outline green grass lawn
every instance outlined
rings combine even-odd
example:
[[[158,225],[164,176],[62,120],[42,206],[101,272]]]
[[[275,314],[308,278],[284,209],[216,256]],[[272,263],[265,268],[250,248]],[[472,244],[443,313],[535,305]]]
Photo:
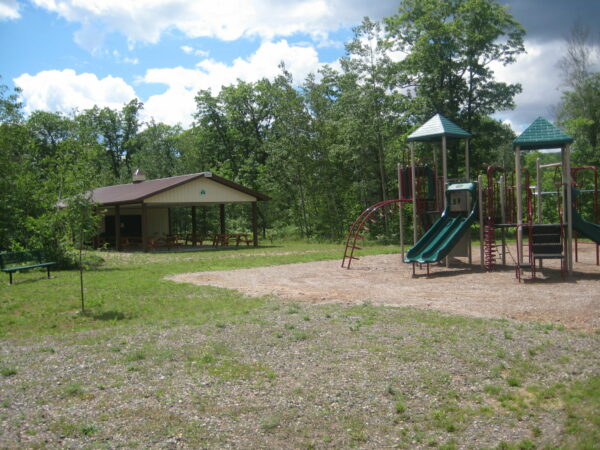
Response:
[[[263,300],[245,301],[242,309],[236,301],[240,295],[224,290],[196,287],[163,280],[165,276],[179,273],[256,267],[341,258],[343,250],[340,245],[324,244],[288,243],[263,246],[259,248],[243,247],[213,251],[161,253],[142,253],[90,252],[92,256],[101,258],[105,261],[95,270],[86,271],[84,275],[86,315],[80,315],[80,284],[78,271],[55,271],[52,280],[44,280],[42,271],[32,271],[15,274],[15,283],[12,287],[0,280],[0,337],[14,337],[117,326],[121,323],[131,326],[166,321],[170,323],[199,323],[217,320],[220,315],[236,314],[243,310],[260,305]],[[372,254],[398,251],[393,246],[369,246],[360,254]]]
[[[312,305],[267,298],[250,298],[231,290],[164,281],[166,275],[187,272],[231,269],[341,258],[341,245],[284,243],[258,248],[172,253],[96,253],[105,260],[97,269],[85,272],[87,314],[79,314],[79,274],[75,271],[57,271],[49,281],[42,272],[18,273],[12,286],[4,279],[0,290],[0,448],[84,447],[89,448],[135,447],[350,448],[493,448],[512,449],[555,448],[594,449],[600,440],[600,335],[585,335],[547,325],[459,317],[435,312],[369,305]],[[369,246],[361,254],[397,252],[397,247]]]

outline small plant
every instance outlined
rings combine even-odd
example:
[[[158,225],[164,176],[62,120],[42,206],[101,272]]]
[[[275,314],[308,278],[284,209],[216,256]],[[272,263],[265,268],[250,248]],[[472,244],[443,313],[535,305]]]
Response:
[[[297,341],[301,341],[306,340],[309,338],[309,335],[305,332],[298,331],[293,334],[293,340]]]
[[[297,304],[296,306],[295,304],[289,307],[287,311],[287,314],[296,314],[300,312],[300,309]]]
[[[398,414],[403,414],[406,410],[406,406],[403,400],[401,398],[399,401],[398,399],[395,405],[395,412]]]
[[[134,362],[144,360],[146,357],[145,353],[141,350],[137,350],[127,356],[127,362]]]
[[[69,397],[80,397],[84,395],[84,390],[80,383],[74,383],[67,385],[64,389],[64,393]]]
[[[269,415],[261,420],[260,425],[263,430],[267,431],[271,431],[279,427],[281,422],[281,420],[279,416],[275,415]]]
[[[511,331],[509,330],[504,330],[504,338],[508,340],[512,340],[513,339],[513,335]]]
[[[506,378],[507,384],[511,387],[517,387],[521,386],[521,383],[519,379],[513,376]]]
[[[93,425],[83,425],[79,430],[80,434],[81,434],[85,436],[89,436],[97,432],[97,430],[95,426]]]
[[[502,388],[500,386],[496,385],[486,385],[484,388],[484,392],[486,392],[488,394],[496,396],[500,394],[502,392]]]
[[[286,324],[285,323],[284,328],[288,330],[292,330],[295,329],[295,325],[291,324]]]
[[[1,374],[6,377],[8,377],[13,376],[17,374],[17,370],[15,368],[9,367],[3,367],[1,368],[0,369],[0,374]]]

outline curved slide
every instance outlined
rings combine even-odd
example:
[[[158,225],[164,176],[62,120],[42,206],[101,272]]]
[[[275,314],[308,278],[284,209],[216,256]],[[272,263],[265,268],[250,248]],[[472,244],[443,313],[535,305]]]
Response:
[[[435,223],[407,253],[405,259],[404,263],[429,263],[439,261],[448,255],[451,250],[470,227],[471,224],[477,220],[477,200],[475,183],[463,183],[459,185],[451,185],[448,189],[446,196],[450,191],[467,190],[472,193],[472,208],[470,213],[466,217],[460,213],[450,211],[450,201],[447,202],[447,206],[442,215]]]
[[[572,207],[572,215],[573,229],[579,233],[580,235],[584,236],[598,244],[600,244],[600,225],[587,221],[581,217],[581,215]],[[574,200],[580,192],[573,188]]]

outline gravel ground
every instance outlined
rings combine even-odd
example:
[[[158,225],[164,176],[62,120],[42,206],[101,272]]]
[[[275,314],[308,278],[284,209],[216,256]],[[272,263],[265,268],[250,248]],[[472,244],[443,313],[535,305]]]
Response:
[[[598,398],[587,411],[588,394],[580,397],[582,411],[567,402],[565,393],[598,377],[600,370],[599,298],[600,268],[585,262],[576,265],[577,276],[564,283],[551,266],[542,282],[518,283],[509,269],[487,274],[457,263],[454,268],[433,267],[431,277],[410,278],[410,267],[399,264],[397,255],[362,258],[349,270],[341,269],[336,261],[241,270],[180,275],[172,279],[239,289],[250,295],[269,295],[262,306],[245,308],[242,296],[240,313],[218,322],[201,322],[197,326],[165,324],[130,327],[126,324],[107,329],[25,339],[7,339],[0,341],[0,448],[439,448],[496,448],[502,441],[520,448],[549,447],[578,448],[579,435],[592,432]],[[592,253],[579,254],[582,261],[594,261]],[[198,301],[207,301],[200,285]]]
[[[567,444],[572,437],[564,426],[568,416],[555,390],[600,373],[599,337],[516,322],[464,318],[402,308],[383,308],[370,305],[349,306],[269,303],[232,322],[201,326],[151,327],[83,332],[28,341],[3,341],[1,361],[15,370],[13,375],[0,378],[0,448],[179,448],[391,448],[429,448],[449,444],[451,448],[494,448],[500,443],[534,442],[537,446]]]
[[[326,261],[227,271],[181,274],[169,278],[175,281],[203,284],[239,290],[251,296],[272,295],[282,298],[308,302],[362,303],[366,301],[381,305],[410,306],[422,309],[430,309],[476,317],[501,318],[559,324],[571,329],[589,332],[600,330],[600,267],[595,265],[595,245],[580,245],[579,262],[574,265],[574,275],[565,282],[560,277],[558,261],[545,261],[542,273],[538,274],[538,281],[519,283],[515,277],[514,267],[498,267],[494,272],[482,273],[478,267],[479,247],[473,247],[473,266],[466,265],[463,259],[454,261],[450,269],[437,265],[431,265],[431,274],[428,278],[424,269],[417,272],[417,278],[412,278],[411,266],[401,263],[400,255],[382,255],[366,257],[354,262],[350,270],[340,269],[340,261]]]

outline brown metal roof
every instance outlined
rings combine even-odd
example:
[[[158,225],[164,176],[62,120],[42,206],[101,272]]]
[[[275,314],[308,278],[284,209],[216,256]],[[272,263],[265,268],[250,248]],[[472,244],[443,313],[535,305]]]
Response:
[[[208,178],[214,181],[254,197],[260,201],[269,201],[270,197],[210,173],[211,172],[203,172],[193,174],[183,175],[166,178],[143,181],[143,182],[110,186],[98,188],[91,191],[92,202],[107,206],[113,205],[142,203],[144,199],[199,178]]]

